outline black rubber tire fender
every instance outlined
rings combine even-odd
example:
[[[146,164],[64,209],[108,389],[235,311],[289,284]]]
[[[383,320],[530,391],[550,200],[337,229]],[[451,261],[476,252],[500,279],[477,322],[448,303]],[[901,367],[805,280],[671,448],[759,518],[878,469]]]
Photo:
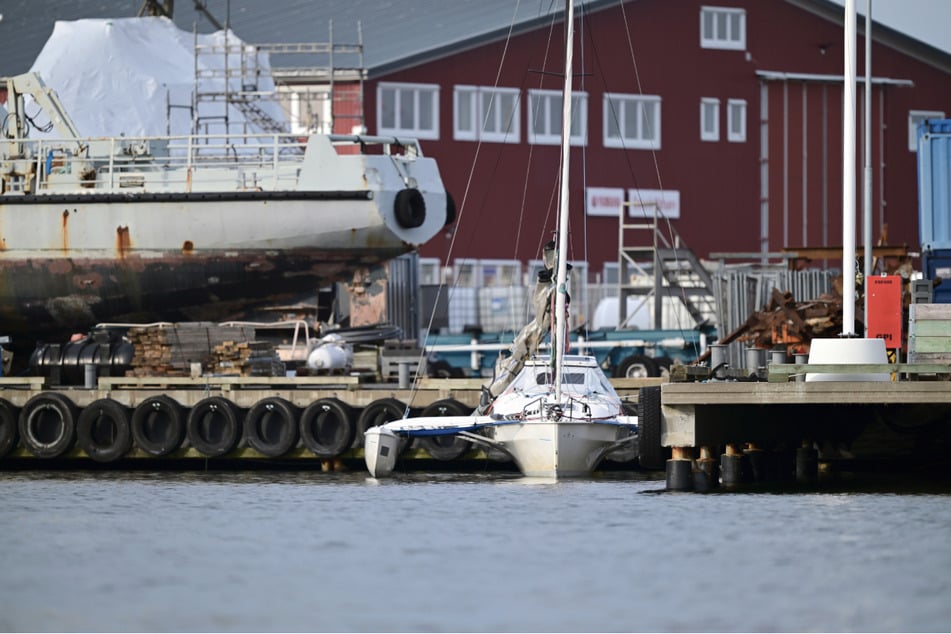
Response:
[[[394,203],[394,210],[397,222],[403,228],[410,229],[418,227],[422,225],[426,218],[426,207],[425,200],[421,192],[416,189],[409,188],[404,189],[397,193]]]
[[[450,193],[446,192],[447,201],[446,202],[446,220],[443,226],[447,226],[455,222],[457,215],[457,210],[456,205],[454,199]]]
[[[0,458],[5,457],[17,448],[19,441],[18,419],[19,413],[19,409],[10,402],[4,399],[0,399]]]
[[[248,411],[244,419],[244,433],[249,446],[267,457],[281,457],[297,445],[299,438],[298,416],[299,412],[298,408],[283,398],[277,397],[267,397],[254,404]]]
[[[34,456],[42,458],[56,458],[66,453],[74,446],[76,435],[76,421],[77,409],[74,403],[63,395],[55,392],[35,395],[28,401],[20,412],[18,426],[20,437],[24,445]]]
[[[406,404],[395,398],[383,398],[372,402],[364,408],[357,419],[354,447],[364,447],[364,435],[367,429],[397,420],[402,419],[406,410]],[[411,443],[401,443],[401,451]]]
[[[419,439],[419,446],[425,450],[432,458],[442,461],[450,461],[458,459],[467,454],[472,448],[471,442],[457,435],[444,435],[442,436],[429,436]],[[454,399],[443,399],[434,402],[422,410],[421,416],[465,416],[471,414],[472,410],[460,402]]]
[[[156,457],[165,456],[180,448],[186,434],[185,415],[182,407],[176,400],[164,395],[157,395],[145,399],[135,407],[131,420],[131,430],[136,446],[144,452]]]
[[[130,428],[130,413],[128,408],[111,399],[103,398],[92,402],[81,411],[77,423],[77,443],[90,458],[98,462],[112,462],[126,455],[132,447],[133,441]]]
[[[300,416],[299,426],[301,439],[304,446],[320,459],[336,458],[348,450],[354,442],[356,431],[356,424],[353,417],[353,410],[349,405],[335,398],[324,398],[311,403]]]
[[[622,360],[615,369],[614,378],[655,377],[661,376],[657,363],[651,358],[644,355],[635,354],[627,357]]]
[[[649,470],[663,470],[666,465],[666,450],[661,444],[661,386],[652,386],[640,388],[638,392],[638,458],[641,468]]]
[[[218,396],[211,396],[200,400],[188,413],[186,424],[186,434],[191,446],[205,457],[218,457],[228,454],[236,448],[242,437],[242,426],[237,406],[228,399]]]

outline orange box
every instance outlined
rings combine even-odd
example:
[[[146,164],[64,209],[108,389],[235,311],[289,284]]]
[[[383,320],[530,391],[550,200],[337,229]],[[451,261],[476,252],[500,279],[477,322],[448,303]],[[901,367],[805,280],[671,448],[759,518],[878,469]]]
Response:
[[[880,338],[885,340],[885,348],[890,349],[902,348],[903,317],[902,296],[902,278],[898,276],[877,276],[867,278],[868,307],[867,324],[867,338]]]

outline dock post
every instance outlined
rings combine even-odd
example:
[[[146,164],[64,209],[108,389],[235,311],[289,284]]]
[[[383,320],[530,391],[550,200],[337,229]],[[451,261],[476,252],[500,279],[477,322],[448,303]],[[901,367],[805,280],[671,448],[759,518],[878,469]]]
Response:
[[[398,384],[400,389],[408,389],[410,384],[409,377],[409,363],[401,360],[398,365]]]
[[[694,484],[694,491],[706,492],[719,486],[719,464],[713,456],[711,449],[705,445],[700,448],[700,457],[696,462],[696,468],[693,472]]]
[[[767,458],[764,451],[756,446],[754,443],[748,443],[743,452],[747,459],[750,466],[751,475],[754,482],[762,482],[768,480],[767,465]]]
[[[686,447],[672,447],[672,457],[666,463],[666,489],[672,491],[690,491],[693,487],[693,478],[692,469],[693,463],[692,448]]]
[[[798,483],[805,484],[815,483],[818,479],[818,452],[813,447],[811,442],[804,440],[801,447],[797,449],[796,458],[796,480]]]
[[[742,467],[743,455],[735,444],[726,444],[725,453],[721,455],[721,479],[723,486],[728,487],[741,485],[743,473]]]

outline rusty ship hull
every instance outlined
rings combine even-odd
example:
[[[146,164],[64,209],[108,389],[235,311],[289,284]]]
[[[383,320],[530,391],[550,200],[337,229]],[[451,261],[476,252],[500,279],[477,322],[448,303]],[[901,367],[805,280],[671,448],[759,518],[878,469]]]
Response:
[[[11,85],[7,106],[16,122],[24,107],[15,88],[26,89],[54,114],[62,139],[28,139],[25,129],[8,125],[0,139],[0,335],[42,340],[84,330],[104,321],[213,320],[233,318],[249,308],[316,292],[323,284],[351,277],[358,268],[372,266],[412,250],[433,237],[453,218],[453,202],[445,190],[437,166],[412,139],[314,134],[300,139],[271,134],[126,138],[80,138],[38,77],[28,76]]]

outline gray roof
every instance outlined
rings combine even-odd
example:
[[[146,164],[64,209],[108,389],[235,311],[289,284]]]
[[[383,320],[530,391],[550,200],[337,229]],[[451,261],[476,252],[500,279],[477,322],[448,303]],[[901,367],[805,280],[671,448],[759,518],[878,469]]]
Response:
[[[562,0],[201,0],[210,13],[221,23],[228,22],[235,33],[248,43],[306,43],[331,41],[329,24],[333,24],[333,42],[353,45],[358,42],[358,25],[362,32],[364,55],[362,63],[372,77],[504,36],[512,24],[517,33],[534,28],[561,12]],[[28,71],[52,32],[55,20],[135,17],[143,4],[142,0],[3,0],[0,6],[3,19],[0,23],[0,77]],[[881,25],[872,29],[877,39],[940,67],[949,68],[950,55]],[[217,30],[210,20],[195,9],[196,0],[177,0],[174,7],[174,22],[181,28],[205,33]],[[785,0],[833,21],[842,22],[842,7],[825,0]],[[586,0],[584,4],[588,11],[616,5],[619,0]],[[273,59],[275,66],[296,64],[289,57],[286,63]]]

